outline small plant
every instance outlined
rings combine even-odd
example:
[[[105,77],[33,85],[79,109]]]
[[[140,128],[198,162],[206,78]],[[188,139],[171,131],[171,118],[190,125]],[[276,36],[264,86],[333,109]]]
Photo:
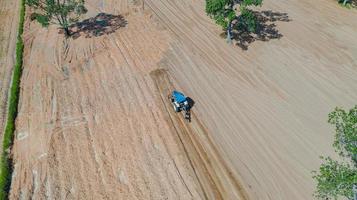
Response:
[[[215,20],[218,25],[222,26],[223,30],[227,31],[227,39],[230,40],[232,33],[232,22],[236,22],[239,29],[249,32],[255,32],[257,25],[257,19],[253,12],[249,7],[252,6],[262,6],[262,0],[206,0],[206,12],[209,16]],[[240,15],[237,14],[240,13]]]
[[[357,187],[357,105],[348,112],[340,108],[337,108],[329,114],[329,123],[335,126],[336,133],[333,145],[336,152],[342,157],[341,161],[336,161],[329,157],[322,157],[324,162],[320,167],[319,172],[313,171],[313,177],[317,182],[317,189],[314,195],[319,199],[338,199],[340,196],[348,199],[353,199],[357,192],[353,189]]]
[[[71,35],[69,28],[71,25],[79,20],[79,17],[87,12],[87,10],[84,5],[85,4],[84,0],[60,0],[62,1],[54,0],[26,0],[26,4],[36,10],[31,16],[31,19],[36,19],[43,27],[47,27],[51,24],[56,24],[60,26],[64,31],[64,32],[67,37]]]

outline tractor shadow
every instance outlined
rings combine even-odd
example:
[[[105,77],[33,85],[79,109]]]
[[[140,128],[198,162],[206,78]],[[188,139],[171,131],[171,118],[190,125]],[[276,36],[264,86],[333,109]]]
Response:
[[[279,39],[284,36],[279,32],[275,23],[273,23],[278,21],[285,22],[290,22],[291,20],[289,18],[287,13],[283,13],[271,11],[272,10],[269,10],[265,11],[260,11],[262,12],[255,11],[254,13],[257,18],[258,23],[257,26],[256,30],[254,33],[250,33],[244,30],[240,30],[235,26],[233,29],[233,35],[232,33],[233,42],[243,50],[248,50],[249,45],[255,41],[268,41],[272,39]]]
[[[186,97],[187,103],[188,101],[189,109],[190,111],[195,104],[195,101],[191,98],[190,97]]]
[[[107,35],[113,33],[117,30],[127,25],[127,21],[125,19],[122,15],[115,15],[104,13],[100,13],[93,17],[89,18],[82,21],[74,24],[69,28],[71,33],[71,38],[76,39],[83,35],[87,38],[98,37],[107,34]]]
[[[188,106],[187,115],[185,117],[189,123],[190,122],[191,122],[192,117],[191,110],[193,107],[195,103],[195,102],[192,98],[188,97],[186,97],[187,103],[188,101]]]

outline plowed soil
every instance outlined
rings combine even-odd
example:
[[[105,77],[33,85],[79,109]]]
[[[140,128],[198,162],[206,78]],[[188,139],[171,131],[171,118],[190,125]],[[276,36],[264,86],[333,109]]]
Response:
[[[97,29],[84,32],[76,39],[65,40],[55,27],[51,27],[47,30],[40,27],[36,23],[27,21],[25,38],[26,44],[21,96],[14,149],[14,171],[10,199],[195,199],[204,198],[204,194],[181,144],[163,114],[156,101],[155,86],[149,72],[157,68],[157,64],[168,47],[169,36],[167,32],[158,26],[150,11],[142,12],[134,4],[121,1],[102,2],[98,1],[88,1],[89,17],[96,16],[99,11],[119,16],[115,19],[128,21],[126,27],[121,27],[113,33],[100,36],[91,36]],[[104,8],[98,9],[100,3]]]
[[[241,199],[296,200],[311,199],[315,184],[311,177],[311,171],[318,168],[320,155],[334,155],[331,145],[333,138],[333,130],[327,123],[327,114],[336,106],[350,107],[357,102],[357,12],[340,7],[335,1],[310,0],[265,0],[261,10],[263,23],[259,34],[242,38],[237,36],[232,45],[227,44],[221,36],[222,31],[204,14],[204,0],[146,0],[143,7],[141,1],[111,0],[87,0],[88,14],[82,19],[90,19],[72,29],[78,33],[66,40],[54,25],[45,30],[34,22],[27,20],[25,28],[25,51],[24,68],[15,142],[13,150],[14,160],[14,169],[10,199]],[[172,112],[165,96],[174,88],[181,90],[195,101],[191,123],[184,122],[181,115]]]
[[[160,18],[179,39],[171,44],[171,48],[161,63],[162,68],[166,68],[173,78],[176,85],[196,102],[194,110],[197,118],[205,124],[222,157],[231,165],[233,175],[239,179],[250,199],[267,199],[276,200],[297,199],[311,199],[315,185],[310,171],[318,169],[320,162],[319,155],[334,155],[332,144],[334,130],[327,122],[328,113],[337,106],[348,108],[356,104],[357,94],[357,41],[354,36],[357,30],[357,11],[342,8],[334,1],[282,0],[264,1],[264,5],[260,10],[271,14],[270,24],[274,24],[281,37],[277,40],[272,36],[266,41],[258,40],[249,44],[247,51],[236,45],[227,45],[225,40],[219,37],[221,30],[206,17],[203,10],[205,1],[183,1],[147,0],[151,7]],[[270,34],[268,29],[264,34]]]

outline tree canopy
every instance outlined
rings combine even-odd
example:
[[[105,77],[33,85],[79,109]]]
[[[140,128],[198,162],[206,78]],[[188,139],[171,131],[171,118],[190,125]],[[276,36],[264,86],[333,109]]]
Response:
[[[68,36],[70,35],[69,28],[70,25],[78,21],[80,15],[85,14],[87,10],[84,5],[85,4],[84,0],[26,0],[26,4],[31,7],[35,9],[35,11],[32,16],[34,18],[45,28],[51,24],[57,24],[64,29],[66,35]]]
[[[357,105],[348,112],[340,108],[336,108],[333,112],[329,114],[329,123],[335,125],[336,134],[335,135],[335,140],[333,144],[338,154],[344,157],[352,159],[354,165],[357,165]]]
[[[250,6],[262,6],[262,0],[206,0],[206,13],[212,18],[225,30],[230,31],[232,22],[236,20],[238,28],[243,29],[250,32],[254,32],[256,30],[257,20],[252,10],[249,9]]]
[[[317,188],[315,194],[316,197],[320,199],[336,199],[340,197],[344,197],[348,199],[353,199],[354,194],[353,187],[357,187],[357,106],[356,106],[348,111],[338,108],[329,114],[329,123],[335,126],[335,132],[336,130],[335,139],[333,145],[336,151],[341,157],[341,161],[336,161],[329,157],[321,157],[325,160],[320,167],[319,172],[313,172],[314,174],[313,178],[317,181]]]

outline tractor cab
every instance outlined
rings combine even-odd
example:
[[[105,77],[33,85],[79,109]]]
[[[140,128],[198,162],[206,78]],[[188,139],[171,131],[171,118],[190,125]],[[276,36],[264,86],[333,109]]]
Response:
[[[172,92],[170,96],[169,94],[169,99],[170,99],[173,106],[175,112],[179,112],[183,111],[184,112],[184,116],[186,120],[190,121],[191,118],[190,113],[190,108],[191,108],[189,104],[188,99],[184,94],[175,90],[175,91]]]

